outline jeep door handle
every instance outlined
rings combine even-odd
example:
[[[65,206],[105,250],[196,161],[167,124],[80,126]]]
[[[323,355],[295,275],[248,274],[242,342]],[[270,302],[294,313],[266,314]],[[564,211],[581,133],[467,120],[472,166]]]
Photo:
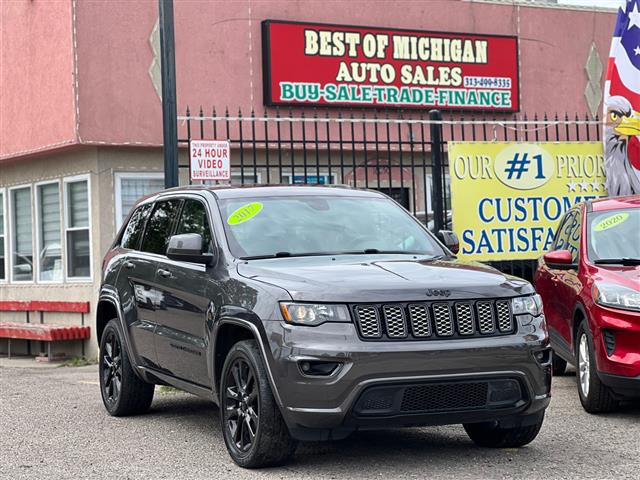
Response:
[[[162,269],[158,269],[158,274],[164,278],[173,278],[173,276],[170,271]]]
[[[132,269],[135,268],[135,264],[133,262],[129,261],[125,261],[124,263],[124,267],[128,269]]]

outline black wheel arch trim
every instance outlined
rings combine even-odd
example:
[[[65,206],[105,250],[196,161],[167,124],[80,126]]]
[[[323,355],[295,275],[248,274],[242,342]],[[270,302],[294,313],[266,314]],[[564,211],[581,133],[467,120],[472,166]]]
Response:
[[[575,356],[575,344],[577,333],[580,323],[576,324],[575,319],[578,311],[587,325],[587,334],[593,342],[591,323],[591,319],[586,309],[582,303],[579,300],[574,308],[573,315],[571,321],[571,330],[573,342],[573,353]]]
[[[133,371],[141,378],[146,381],[142,372],[136,360],[136,356],[133,354],[127,328],[125,328],[120,301],[116,291],[109,288],[102,287],[98,299],[98,305],[102,302],[107,302],[112,304],[116,310],[118,323],[120,327],[120,333],[122,334],[129,361],[133,367]]]
[[[265,348],[265,342],[261,333],[257,326],[253,323],[247,320],[234,317],[224,317],[219,319],[216,326],[215,333],[212,343],[214,349],[217,342],[217,337],[221,326],[230,324],[238,326],[249,330],[252,334],[258,344],[264,363],[267,372],[268,380],[276,402],[280,408],[283,408],[283,404],[275,382],[271,368],[271,364]],[[215,378],[215,368],[214,370],[214,381],[217,383],[219,379]],[[215,352],[213,352],[213,357],[215,360]],[[219,385],[215,385],[217,391]]]

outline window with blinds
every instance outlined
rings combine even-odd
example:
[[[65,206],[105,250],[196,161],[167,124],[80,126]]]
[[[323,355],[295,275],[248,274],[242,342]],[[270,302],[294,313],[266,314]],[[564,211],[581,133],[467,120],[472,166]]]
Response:
[[[23,187],[11,191],[11,205],[12,225],[13,229],[11,254],[12,256],[12,281],[33,281],[33,275],[32,213],[31,192],[31,187]]]
[[[4,200],[5,198],[3,192],[0,192],[0,280],[6,280],[6,271],[5,230]]]
[[[38,216],[39,236],[38,245],[39,279],[42,281],[62,281],[62,263],[61,230],[61,214],[59,192],[59,183],[50,183],[37,186]]]
[[[90,265],[89,196],[88,198],[88,180],[81,180],[79,181],[69,181],[66,185],[66,246],[67,278],[87,278],[91,276]]]
[[[117,219],[118,227],[125,220],[129,212],[136,202],[142,197],[159,191],[164,189],[164,181],[162,177],[154,176],[156,177],[132,176],[129,177],[124,175],[117,177],[119,182],[119,198],[115,200],[120,202],[120,218]]]

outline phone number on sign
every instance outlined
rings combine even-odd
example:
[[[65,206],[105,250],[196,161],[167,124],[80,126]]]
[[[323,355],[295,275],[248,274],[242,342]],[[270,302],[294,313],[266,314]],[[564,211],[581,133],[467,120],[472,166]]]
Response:
[[[505,77],[482,77],[471,76],[467,77],[464,77],[464,87],[490,87],[500,89],[510,89],[512,85],[511,78]]]

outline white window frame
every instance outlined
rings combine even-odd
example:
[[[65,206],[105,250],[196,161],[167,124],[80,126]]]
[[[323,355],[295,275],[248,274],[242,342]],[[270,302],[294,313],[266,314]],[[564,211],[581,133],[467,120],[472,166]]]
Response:
[[[34,243],[35,239],[35,232],[33,226],[34,213],[33,190],[33,185],[30,183],[10,187],[8,190],[7,201],[7,205],[9,205],[7,223],[9,227],[9,237],[8,262],[9,274],[7,277],[10,283],[19,285],[22,284],[35,284],[38,277],[38,274],[36,264],[34,257],[35,247]],[[13,259],[14,240],[13,237],[14,228],[13,221],[14,205],[12,199],[12,192],[16,190],[20,190],[28,187],[30,193],[31,213],[32,229],[31,233],[32,255],[32,280],[14,280]]]
[[[34,184],[33,197],[35,215],[33,224],[35,224],[35,245],[36,247],[34,255],[37,257],[35,262],[37,273],[36,283],[45,284],[59,284],[64,282],[64,263],[66,259],[66,238],[64,238],[64,232],[62,219],[63,215],[64,202],[62,196],[62,189],[60,185],[60,179],[38,182]],[[40,252],[41,234],[42,236],[40,217],[41,216],[39,187],[45,185],[58,184],[58,195],[60,210],[60,215],[58,220],[60,225],[60,236],[61,260],[63,263],[62,276],[60,280],[40,280]]]
[[[432,214],[433,212],[432,198],[433,186],[433,174],[430,173],[425,175],[425,184],[427,203],[425,207],[425,215]],[[449,186],[449,193],[451,196],[450,188],[451,182],[451,178],[449,174],[445,174],[445,181]],[[446,189],[446,184],[442,187]],[[451,205],[449,205],[449,209],[451,210]]]
[[[252,167],[246,167],[241,171],[245,178],[254,176],[254,171]],[[256,184],[262,184],[262,176],[263,172],[261,167],[261,170],[255,173],[256,177]],[[240,185],[238,184],[232,184],[232,177],[242,177],[240,172],[237,173],[232,170],[231,175],[228,181],[231,185]],[[227,181],[222,181],[219,183],[223,183]],[[216,184],[212,182],[212,186]]]
[[[63,257],[64,265],[64,281],[67,283],[84,283],[93,281],[93,250],[92,219],[92,198],[91,179],[89,174],[63,177],[63,223],[64,249]],[[68,273],[68,263],[69,261],[67,247],[67,232],[83,230],[88,228],[89,234],[89,276],[85,277],[70,277]],[[88,223],[88,227],[69,227],[68,184],[79,182],[82,181],[87,181]]]
[[[114,172],[115,214],[115,227],[116,233],[121,228],[123,221],[122,190],[122,179],[164,179],[164,173],[160,172]]]
[[[5,270],[5,277],[0,279],[0,284],[4,284],[8,283],[11,271],[9,267],[9,261],[8,254],[9,256],[8,239],[8,211],[7,188],[0,188],[0,207],[2,208],[3,216],[3,232],[2,236],[4,240],[3,247],[3,251],[0,253],[4,254]]]

